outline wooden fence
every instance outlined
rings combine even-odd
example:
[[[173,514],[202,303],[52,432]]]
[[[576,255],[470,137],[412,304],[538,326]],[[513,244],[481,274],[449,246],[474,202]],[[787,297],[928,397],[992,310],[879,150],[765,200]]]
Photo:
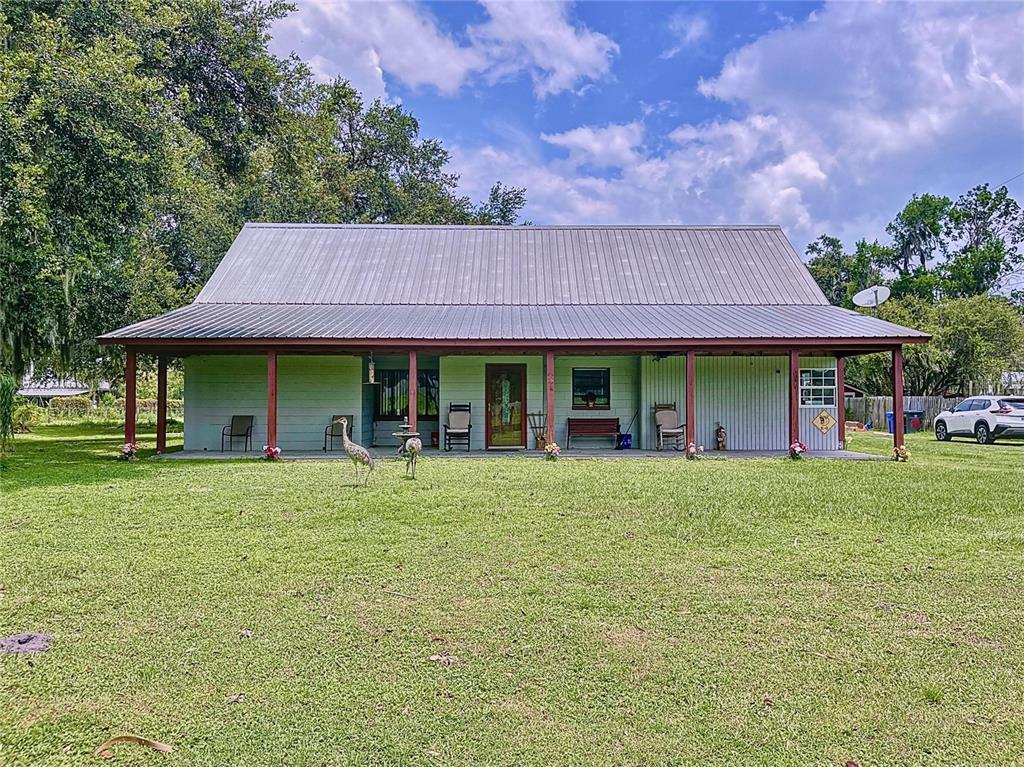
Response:
[[[847,399],[847,419],[866,423],[871,422],[876,430],[887,430],[886,412],[893,410],[893,397],[863,397]],[[904,409],[924,411],[922,429],[931,429],[936,415],[944,410],[950,409],[958,403],[961,399],[930,396],[904,396]]]

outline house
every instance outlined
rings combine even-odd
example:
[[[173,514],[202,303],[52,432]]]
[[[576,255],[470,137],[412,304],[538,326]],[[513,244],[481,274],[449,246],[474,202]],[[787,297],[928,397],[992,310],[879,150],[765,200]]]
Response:
[[[324,429],[333,415],[349,414],[359,442],[394,445],[390,434],[404,416],[427,438],[442,430],[451,403],[471,406],[473,450],[534,447],[528,427],[531,420],[564,445],[570,419],[618,419],[618,429],[632,432],[634,447],[655,446],[654,405],[675,403],[688,442],[713,446],[717,427],[726,429],[729,449],[785,450],[798,438],[814,450],[836,449],[844,442],[836,392],[844,392],[844,359],[851,355],[882,351],[892,353],[895,389],[902,398],[902,345],[928,341],[928,335],[829,304],[778,226],[475,226],[249,224],[245,226],[193,304],[103,335],[99,341],[126,347],[126,439],[134,439],[135,358],[139,354],[157,355],[164,384],[168,356],[185,358],[185,450],[219,450],[221,429],[237,414],[254,415],[253,445],[278,445],[284,451],[321,450]],[[596,437],[581,444],[614,446],[614,438]]]
[[[90,398],[94,395],[90,387],[82,384],[73,378],[63,378],[52,373],[47,373],[39,377],[30,369],[29,373],[24,376],[17,394],[34,404],[45,406],[55,397],[85,396]],[[104,394],[110,392],[110,385],[105,381],[100,381],[97,387],[96,394]]]

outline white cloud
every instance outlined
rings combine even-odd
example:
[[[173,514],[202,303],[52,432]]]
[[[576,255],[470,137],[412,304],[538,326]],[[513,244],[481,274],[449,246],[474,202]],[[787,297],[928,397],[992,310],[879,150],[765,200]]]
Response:
[[[464,30],[469,44],[463,44],[441,29],[436,18],[422,5],[402,2],[361,2],[357,0],[303,0],[294,13],[274,26],[273,48],[281,55],[300,48],[318,76],[326,80],[341,75],[369,98],[386,97],[385,73],[410,87],[431,87],[446,95],[454,95],[476,74],[490,81],[527,74],[532,78],[537,96],[542,97],[577,88],[578,83],[606,77],[619,46],[607,36],[571,22],[565,2],[482,2],[490,19]]]
[[[484,178],[528,187],[527,217],[543,222],[772,222],[782,224],[799,245],[824,231],[875,237],[913,192],[932,191],[956,195],[985,180],[976,158],[996,158],[992,166],[1008,177],[1024,156],[1024,64],[1019,41],[1024,38],[1024,12],[1019,5],[836,3],[814,13],[804,21],[775,30],[728,55],[717,76],[700,82],[698,91],[711,101],[728,102],[735,117],[677,125],[667,146],[651,140],[640,123],[580,127],[540,138],[568,150],[569,158],[545,162],[515,151],[458,149],[456,163],[464,171],[467,191]],[[620,168],[614,179],[589,170],[588,165]]]
[[[676,41],[674,45],[661,54],[659,58],[666,59],[674,58],[687,49],[692,47],[707,37],[709,32],[709,24],[707,19],[700,15],[690,15],[677,11],[672,16],[669,21],[668,28]]]
[[[610,72],[611,59],[618,51],[618,45],[606,35],[569,23],[567,4],[554,2],[503,2],[499,0],[482,0],[490,16],[490,21],[470,28],[469,33],[477,49],[484,51],[490,63],[489,73],[492,78],[514,75],[522,71],[528,71],[533,79],[537,95],[542,97],[573,89],[578,81],[600,79]]]
[[[643,143],[644,127],[639,121],[626,124],[615,124],[602,127],[582,126],[559,134],[542,134],[541,138],[547,143],[565,148],[569,151],[569,162],[574,165],[588,164],[600,167],[624,167],[635,163],[638,159],[637,148]]]

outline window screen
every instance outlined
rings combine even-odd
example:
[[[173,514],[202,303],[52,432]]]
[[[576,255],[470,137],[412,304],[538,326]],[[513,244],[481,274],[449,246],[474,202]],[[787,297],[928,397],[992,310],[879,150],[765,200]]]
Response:
[[[572,409],[577,410],[588,410],[592,409],[603,410],[610,410],[610,370],[606,368],[573,368],[572,373]]]
[[[800,405],[807,407],[831,407],[836,405],[836,372],[834,368],[813,368],[800,370]]]
[[[375,401],[375,419],[402,419],[408,414],[408,370],[381,370],[376,371],[377,383]],[[438,412],[439,370],[418,370],[417,414],[424,417],[437,416]]]

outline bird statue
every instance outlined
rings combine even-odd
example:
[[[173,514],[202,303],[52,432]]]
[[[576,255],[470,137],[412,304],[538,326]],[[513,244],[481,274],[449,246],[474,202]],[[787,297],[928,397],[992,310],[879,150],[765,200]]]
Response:
[[[351,441],[348,436],[348,424],[346,418],[342,418],[337,421],[342,425],[343,446],[347,454],[352,461],[357,475],[357,483],[359,482],[360,476],[360,466],[367,466],[367,471],[366,476],[362,479],[365,486],[371,473],[374,468],[374,459],[366,448]]]
[[[417,437],[410,437],[404,444],[403,451],[406,458],[406,474],[410,477],[410,470],[412,479],[416,479],[416,468],[417,458],[423,448],[421,439]]]

